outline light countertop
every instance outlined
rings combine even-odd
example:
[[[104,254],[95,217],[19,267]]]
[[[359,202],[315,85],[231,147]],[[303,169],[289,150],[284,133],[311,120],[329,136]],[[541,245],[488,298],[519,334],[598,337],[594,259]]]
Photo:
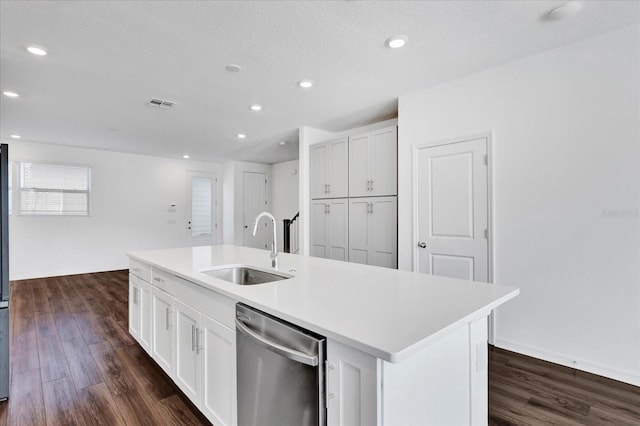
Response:
[[[130,257],[158,268],[313,331],[387,361],[400,362],[462,325],[487,315],[491,310],[519,294],[519,290],[514,287],[467,281],[449,278],[284,253],[279,253],[279,271],[295,276],[291,279],[249,286],[236,285],[204,274],[199,271],[226,264],[244,264],[266,270],[271,269],[269,251],[235,246],[205,246],[201,247],[155,250],[130,253]]]

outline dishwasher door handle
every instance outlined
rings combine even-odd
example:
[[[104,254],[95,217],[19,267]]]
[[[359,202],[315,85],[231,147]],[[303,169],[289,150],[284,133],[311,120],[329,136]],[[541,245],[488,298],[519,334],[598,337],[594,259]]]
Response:
[[[318,366],[318,356],[309,355],[281,345],[267,339],[247,328],[245,324],[240,321],[236,317],[235,321],[237,330],[255,340],[257,344],[269,350],[294,361],[302,363],[311,366]]]

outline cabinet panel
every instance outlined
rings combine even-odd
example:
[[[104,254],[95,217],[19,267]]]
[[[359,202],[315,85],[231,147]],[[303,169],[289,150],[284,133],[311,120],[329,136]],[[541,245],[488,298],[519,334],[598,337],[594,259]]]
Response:
[[[129,277],[129,333],[137,340],[139,340],[139,337],[141,314],[139,298],[139,292],[140,286],[138,282],[139,279],[132,274],[130,274]]]
[[[395,127],[380,130],[372,133],[370,140],[370,167],[371,190],[369,194],[373,196],[380,196],[397,195],[397,128]]]
[[[338,198],[347,197],[348,193],[348,159],[347,140],[345,139],[344,139],[328,143],[327,173],[328,193],[329,198]]]
[[[347,196],[348,192],[348,158],[347,139],[339,139],[310,146],[309,156],[310,176],[310,194],[312,199],[333,198],[342,198]]]
[[[147,353],[151,354],[151,286],[144,282],[140,281],[139,299],[140,307],[140,323],[139,338],[138,340],[141,346]]]
[[[333,199],[315,200],[311,202],[310,227],[310,244],[312,256],[345,261],[348,259],[348,199],[344,198],[340,199]]]
[[[326,198],[328,190],[327,185],[328,185],[327,178],[327,161],[328,157],[327,152],[327,144],[323,143],[310,146],[310,172],[310,194],[312,199],[322,198]]]
[[[397,197],[378,197],[376,198],[371,198],[371,211],[368,223],[369,229],[368,233],[369,251],[369,264],[379,266],[393,268],[397,268]]]
[[[332,426],[380,425],[377,411],[378,379],[378,360],[373,357],[333,341],[327,341],[327,359],[329,367],[327,388],[330,397],[327,409],[327,424]]]
[[[369,182],[370,178],[368,169],[369,165],[369,142],[370,138],[369,134],[363,134],[349,137],[349,196],[353,197],[370,195],[369,186]]]
[[[368,264],[368,254],[369,240],[368,242],[369,233],[368,229],[370,202],[370,198],[357,198],[350,199],[349,212],[349,261],[355,263]]]
[[[364,198],[351,198],[349,205],[349,262],[394,268],[397,268],[397,197],[368,197]]]
[[[173,349],[174,343],[173,334],[173,298],[169,295],[161,290],[154,288],[152,290],[152,345],[151,356],[158,364],[169,376],[173,376]]]
[[[310,222],[310,241],[311,255],[317,257],[328,258],[329,254],[328,235],[327,205],[328,207],[327,200],[311,201]]]
[[[236,344],[235,331],[204,315],[201,315],[200,321],[203,332],[203,340],[200,355],[202,359],[202,387],[201,391],[202,399],[202,411],[211,422],[216,425],[231,425],[236,423]]]
[[[197,341],[198,321],[199,313],[177,300],[174,300],[175,320],[175,342],[174,349],[175,371],[174,380],[187,397],[192,400],[194,404],[199,405],[198,390],[199,376],[197,373],[197,363],[198,359],[197,348]]]
[[[328,217],[329,223],[329,228],[328,232],[329,236],[330,252],[330,258],[336,260],[348,261],[348,214],[349,208],[347,199],[340,199],[338,200],[330,200]]]

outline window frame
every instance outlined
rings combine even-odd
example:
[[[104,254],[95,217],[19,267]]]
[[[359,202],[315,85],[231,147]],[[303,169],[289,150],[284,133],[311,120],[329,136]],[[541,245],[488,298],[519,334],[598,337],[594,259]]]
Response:
[[[13,160],[12,170],[13,196],[12,205],[14,215],[22,217],[75,217],[80,218],[87,217],[91,217],[92,209],[92,181],[93,169],[91,165],[80,163],[34,160],[28,160]],[[31,187],[23,187],[22,176],[23,165],[25,163],[55,166],[63,166],[81,168],[87,169],[87,190],[77,190],[55,189]],[[22,194],[23,190],[35,190],[40,193],[53,192],[65,194],[66,193],[87,193],[87,207],[86,214],[70,214],[62,212],[60,214],[42,213],[24,213],[22,209]]]

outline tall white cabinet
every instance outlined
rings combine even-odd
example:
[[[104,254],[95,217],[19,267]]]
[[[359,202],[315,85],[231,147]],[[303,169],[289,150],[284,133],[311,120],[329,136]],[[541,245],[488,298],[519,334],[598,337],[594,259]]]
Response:
[[[397,197],[373,197],[351,198],[349,202],[349,261],[357,263],[393,268],[397,268]]]
[[[382,196],[397,195],[397,127],[382,129],[352,136],[349,137],[349,197]]]
[[[339,199],[329,199],[313,200],[311,204],[310,221],[311,245],[311,256],[347,261],[349,257],[348,248],[348,241],[349,201],[346,197]]]
[[[310,254],[313,256],[393,268],[397,268],[397,126],[393,126],[355,134],[346,137],[310,146],[310,187],[311,201],[309,218],[310,228]]]
[[[311,146],[310,151],[310,190],[312,199],[329,198],[342,198],[348,196],[348,187],[347,183],[348,173],[348,161],[347,138],[344,138],[336,140],[330,141]]]

